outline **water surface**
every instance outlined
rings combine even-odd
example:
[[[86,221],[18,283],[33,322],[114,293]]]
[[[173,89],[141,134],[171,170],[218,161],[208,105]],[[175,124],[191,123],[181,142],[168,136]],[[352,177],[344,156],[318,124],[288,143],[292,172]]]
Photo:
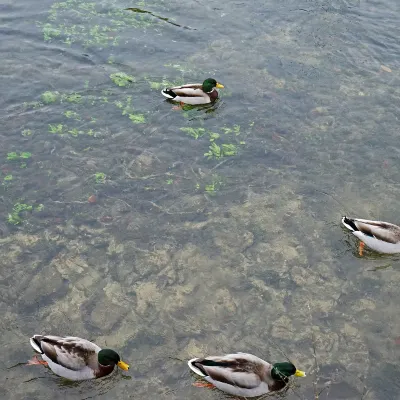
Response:
[[[397,400],[400,321],[398,319],[399,258],[380,256],[368,251],[359,258],[356,240],[339,226],[342,214],[400,222],[398,119],[400,94],[399,31],[400,8],[395,0],[367,1],[215,1],[179,0],[82,2],[77,0],[32,2],[23,0],[1,4],[0,163],[0,217],[2,338],[1,397],[7,399],[225,399],[223,393],[192,387],[195,378],[190,374],[184,360],[205,354],[246,351],[273,361],[283,361],[286,356],[309,374],[281,396],[286,399],[314,399],[316,375],[321,399]],[[44,368],[19,365],[32,356],[28,338],[35,332],[82,336],[119,351],[132,369],[98,382],[66,383]],[[226,85],[217,104],[175,111],[158,93],[164,85],[201,81],[210,76]]]

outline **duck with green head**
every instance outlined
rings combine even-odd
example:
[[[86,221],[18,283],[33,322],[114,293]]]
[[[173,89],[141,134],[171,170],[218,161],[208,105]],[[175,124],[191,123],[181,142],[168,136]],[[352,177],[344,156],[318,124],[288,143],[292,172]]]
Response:
[[[218,92],[216,88],[224,88],[223,85],[212,78],[208,78],[201,84],[188,84],[176,87],[166,88],[161,91],[162,95],[168,99],[178,102],[182,104],[197,105],[207,104],[215,101],[218,97]]]
[[[98,378],[108,375],[113,371],[116,365],[124,370],[129,370],[129,365],[122,361],[119,355],[114,350],[108,349],[103,349],[88,340],[77,337],[63,337],[48,335],[35,335],[30,338],[30,343],[34,350],[41,354],[42,360],[38,360],[35,356],[33,360],[28,361],[28,365],[43,365],[47,366],[56,374],[60,376],[74,381]]]
[[[213,357],[196,358],[187,362],[191,370],[210,383],[208,384],[196,384],[196,386],[216,387],[221,390],[232,395],[244,397],[253,397],[280,390],[284,388],[288,382],[290,376],[303,377],[307,375],[302,371],[298,370],[291,362],[286,362],[271,364],[253,355],[245,353],[236,353],[219,357],[211,356]]]

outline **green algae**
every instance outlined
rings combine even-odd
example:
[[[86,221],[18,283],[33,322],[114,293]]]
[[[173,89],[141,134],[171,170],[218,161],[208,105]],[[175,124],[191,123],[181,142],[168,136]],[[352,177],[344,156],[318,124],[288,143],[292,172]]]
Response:
[[[134,123],[137,124],[142,124],[146,122],[146,119],[144,115],[143,114],[139,114],[129,113],[128,115],[130,120]]]
[[[205,135],[206,134],[206,130],[204,128],[198,127],[200,128],[188,127],[182,127],[179,129],[195,139],[197,139]]]
[[[7,160],[13,162],[19,162],[19,167],[22,168],[26,168],[27,166],[27,161],[31,158],[32,154],[29,152],[9,152],[7,155]],[[9,179],[10,180],[13,178]]]
[[[55,92],[47,91],[41,95],[41,99],[44,104],[49,104],[57,102],[59,100],[60,96],[59,92]]]
[[[44,41],[51,41],[57,40],[67,45],[78,43],[85,47],[93,46],[104,47],[117,46],[120,40],[121,34],[125,31],[132,29],[145,29],[149,27],[158,25],[161,21],[150,14],[142,13],[133,13],[127,10],[121,10],[119,2],[115,0],[107,2],[107,7],[102,7],[100,3],[75,0],[67,0],[54,3],[50,8],[46,22],[37,22],[37,24],[42,30]]]
[[[68,125],[64,124],[49,124],[48,127],[48,132],[53,134],[57,134],[61,136],[69,135],[76,138],[80,135],[85,135],[95,137],[97,137],[97,134],[95,130],[91,129],[81,129],[74,127],[69,127]]]
[[[16,203],[15,203],[11,211],[8,215],[7,220],[8,223],[12,225],[19,225],[22,223],[29,217],[30,213],[35,212],[33,211],[39,212],[43,210],[44,209],[44,205],[42,204],[38,204],[33,206],[25,203],[18,202]]]
[[[147,122],[146,116],[133,107],[133,96],[119,96],[120,100],[110,100],[110,96],[115,98],[116,94],[110,89],[104,89],[98,95],[88,94],[84,91],[80,92],[44,92],[41,96],[43,103],[49,106],[57,105],[57,114],[65,118],[63,122],[48,124],[48,132],[54,134],[76,138],[82,135],[90,136],[95,138],[99,136],[99,132],[104,130],[103,115],[104,106],[115,107],[121,110],[122,115],[128,117],[133,124],[143,124]],[[135,78],[124,73],[118,72],[109,76],[117,86],[122,87],[135,82]],[[32,135],[32,129],[24,133]],[[91,127],[86,127],[89,123]]]
[[[213,159],[211,158],[218,159],[224,157],[226,157],[233,156],[237,154],[238,150],[237,146],[233,144],[226,144],[224,143],[220,145],[217,145],[214,141],[209,147],[209,151],[204,154],[208,159]]]
[[[56,124],[50,124],[49,123],[48,128],[49,133],[60,134],[62,134],[64,131],[64,125],[60,124],[54,125]]]
[[[104,184],[106,180],[107,177],[105,173],[101,172],[96,172],[94,175],[95,182],[98,184]]]
[[[13,225],[18,225],[22,223],[24,219],[21,215],[23,213],[33,210],[33,206],[22,203],[15,203],[12,210],[8,215],[7,222]]]
[[[224,126],[220,128],[221,133],[211,131],[202,127],[181,127],[180,130],[189,136],[197,140],[203,137],[207,137],[209,142],[208,151],[203,154],[209,159],[220,159],[224,157],[231,157],[237,155],[239,151],[239,146],[245,145],[246,141],[241,138],[237,138],[241,135],[241,126],[237,124],[233,124],[232,126]],[[254,124],[252,121],[243,136],[249,135]],[[235,142],[233,143],[223,143],[229,135]]]
[[[118,86],[120,87],[124,87],[129,85],[134,82],[135,82],[135,78],[134,77],[122,72],[118,72],[110,75],[111,80]]]
[[[7,154],[7,160],[10,161],[18,161],[22,159],[28,159],[30,158],[32,154],[29,152],[20,152],[19,154],[16,152],[11,152]]]
[[[2,182],[2,186],[7,186],[11,185],[13,180],[13,175],[11,174],[7,174],[9,175],[4,176]]]
[[[211,176],[211,180],[209,180],[209,182],[204,185],[204,191],[209,194],[215,194],[221,188],[223,184],[223,180],[222,177],[216,174],[214,174]],[[200,188],[200,185],[197,185],[197,188]]]
[[[121,110],[123,116],[127,115],[131,121],[135,124],[141,124],[146,122],[146,118],[145,118],[144,114],[138,113],[135,111],[132,105],[132,96],[127,96],[125,100],[126,101],[116,101],[114,102],[115,106]]]
[[[78,93],[71,93],[69,94],[64,94],[61,96],[61,100],[66,102],[78,104],[82,102],[82,95]]]
[[[75,121],[80,121],[81,119],[80,115],[76,112],[71,110],[66,110],[64,113],[64,114],[67,118],[77,120]]]

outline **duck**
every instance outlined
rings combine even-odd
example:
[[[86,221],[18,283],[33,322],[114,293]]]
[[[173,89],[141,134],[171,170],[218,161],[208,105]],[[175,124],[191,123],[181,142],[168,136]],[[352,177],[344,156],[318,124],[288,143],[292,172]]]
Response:
[[[188,84],[176,87],[166,88],[161,91],[162,95],[168,99],[178,102],[182,104],[197,105],[201,105],[211,103],[215,101],[218,97],[218,90],[215,88],[224,88],[224,85],[223,85],[212,78],[208,78],[201,84]]]
[[[209,383],[197,383],[193,386],[206,387],[215,387],[229,394],[244,397],[253,397],[281,390],[287,385],[290,376],[305,377],[305,372],[298,370],[291,362],[283,362],[271,364],[258,357],[251,354],[239,352],[222,356],[214,356],[199,358],[194,358],[188,361],[189,368],[196,374],[205,379]]]
[[[49,335],[35,335],[30,338],[30,344],[36,352],[40,353],[42,360],[39,360],[36,355],[32,360],[28,361],[28,365],[44,365],[49,367],[55,374],[67,379],[75,381],[86,380],[104,377],[110,374],[114,369],[115,365],[126,371],[129,369],[129,365],[122,361],[119,355],[114,350],[108,349],[102,349],[94,343],[82,338],[69,336],[64,337]]]
[[[371,249],[379,253],[390,254],[400,253],[400,227],[394,224],[382,221],[369,220],[353,218],[349,218],[345,215],[342,219],[342,224],[354,234],[358,238],[361,240],[359,248],[359,255],[362,256],[364,246],[366,245]]]

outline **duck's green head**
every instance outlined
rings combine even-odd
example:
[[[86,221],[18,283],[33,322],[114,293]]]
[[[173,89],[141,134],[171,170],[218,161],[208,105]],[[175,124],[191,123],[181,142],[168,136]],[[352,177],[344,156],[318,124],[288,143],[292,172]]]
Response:
[[[113,366],[118,365],[121,369],[125,370],[125,371],[129,369],[129,365],[124,362],[121,360],[119,355],[114,350],[108,349],[103,349],[99,351],[98,356],[98,363],[104,366]]]
[[[277,363],[273,364],[273,367],[271,371],[271,377],[276,380],[285,380],[289,377],[293,375],[297,376],[298,377],[304,377],[306,376],[305,372],[296,369],[296,368],[292,363],[288,362],[283,362],[281,363]]]
[[[216,80],[212,78],[209,78],[205,80],[202,85],[202,88],[204,92],[208,93],[212,92],[212,91],[215,87],[220,88],[224,88],[224,86],[216,81]]]

